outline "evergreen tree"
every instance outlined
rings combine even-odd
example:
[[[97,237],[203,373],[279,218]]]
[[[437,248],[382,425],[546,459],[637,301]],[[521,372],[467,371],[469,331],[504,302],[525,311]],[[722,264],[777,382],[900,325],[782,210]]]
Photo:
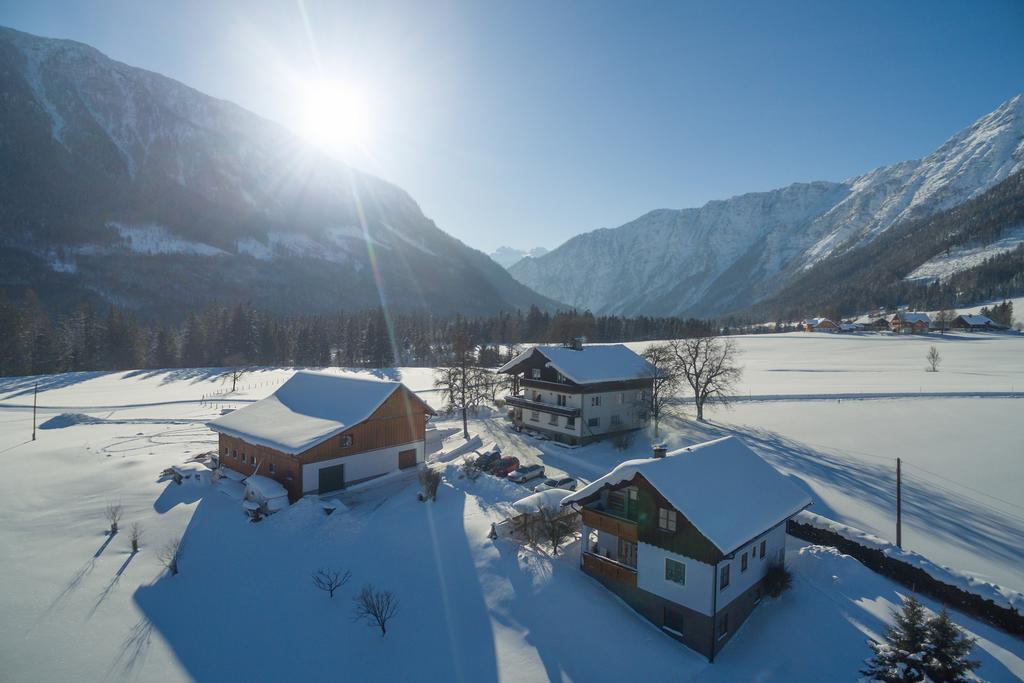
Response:
[[[869,645],[874,653],[861,673],[872,681],[880,681],[884,683],[912,683],[924,680],[924,662],[928,631],[924,607],[912,596],[905,602],[902,611],[893,611],[894,624],[888,627],[884,642],[869,641]]]
[[[980,666],[980,662],[967,659],[975,643],[974,639],[966,635],[951,619],[947,611],[943,609],[939,614],[931,618],[927,624],[927,643],[925,647],[924,670],[929,680],[953,683],[967,682],[969,673]]]

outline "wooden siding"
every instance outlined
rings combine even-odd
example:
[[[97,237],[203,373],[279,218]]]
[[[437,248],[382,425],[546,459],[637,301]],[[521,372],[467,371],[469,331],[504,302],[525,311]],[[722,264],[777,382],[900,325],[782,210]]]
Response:
[[[304,464],[312,463],[379,449],[407,444],[425,439],[426,414],[425,405],[406,388],[402,387],[397,390],[365,421],[356,425],[351,429],[309,449],[298,456],[299,461]],[[352,441],[351,446],[342,446],[343,437],[351,437]]]
[[[638,527],[637,523],[619,518],[590,508],[582,508],[582,521],[585,526],[606,532],[623,539],[635,542],[638,540]]]
[[[583,570],[596,577],[616,581],[633,587],[637,587],[637,571],[624,565],[591,553],[583,553]]]
[[[293,501],[302,496],[302,476],[301,465],[296,457],[267,447],[250,444],[241,439],[223,434],[219,434],[219,457],[222,465],[245,475],[251,475],[255,472],[278,481],[288,490],[289,498]],[[255,465],[251,464],[253,455],[259,464],[258,473]],[[274,473],[270,472],[270,464],[274,464]],[[242,459],[243,453],[245,457],[244,463]]]

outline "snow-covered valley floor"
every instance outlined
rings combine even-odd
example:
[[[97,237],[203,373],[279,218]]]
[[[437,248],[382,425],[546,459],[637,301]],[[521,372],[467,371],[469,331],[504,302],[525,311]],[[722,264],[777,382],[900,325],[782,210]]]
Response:
[[[238,393],[201,400],[226,389],[217,370],[79,374],[0,380],[0,500],[0,658],[4,680],[587,680],[629,677],[648,680],[777,681],[854,680],[870,635],[880,634],[903,589],[845,556],[792,539],[788,558],[795,575],[793,590],[759,607],[713,665],[660,633],[577,569],[577,545],[554,558],[485,537],[524,488],[487,477],[471,483],[450,472],[434,504],[416,501],[417,482],[399,477],[345,497],[350,509],[327,517],[315,506],[300,503],[259,524],[248,524],[235,501],[206,486],[157,481],[161,470],[215,445],[204,423],[226,406],[238,406],[271,393],[292,370],[257,371],[242,380]],[[682,416],[665,420],[662,436],[674,447],[733,432],[812,493],[815,512],[892,539],[894,458],[906,458],[904,545],[939,562],[1024,591],[1024,462],[1019,426],[1024,388],[1024,336],[950,335],[920,339],[875,335],[847,337],[799,334],[742,338],[745,400],[709,414],[710,423],[698,425]],[[497,418],[479,417],[470,428],[524,459],[589,481],[624,459],[648,454],[652,435],[639,433],[625,453],[603,444],[570,450],[514,434]],[[1024,679],[1024,642],[961,614],[954,618],[978,637],[979,676],[994,681]],[[394,591],[402,605],[386,638],[351,619],[351,598],[365,582]],[[323,566],[351,569],[353,579],[332,599],[314,588],[309,575]],[[156,558],[160,546],[178,534],[186,540],[181,574],[169,578]],[[429,368],[385,370],[435,404]],[[121,534],[105,536],[104,507],[111,501],[125,505]],[[946,359],[937,374],[924,372],[924,352],[934,343]],[[32,384],[40,381],[38,439],[30,442]],[[136,520],[145,527],[141,553],[129,553],[127,527]],[[872,393],[861,400],[827,396]],[[917,391],[916,398],[882,398]]]

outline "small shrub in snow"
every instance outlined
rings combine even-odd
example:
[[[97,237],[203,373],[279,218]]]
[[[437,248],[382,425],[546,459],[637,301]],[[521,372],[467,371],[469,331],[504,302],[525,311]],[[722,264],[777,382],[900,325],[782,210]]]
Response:
[[[106,506],[106,516],[110,524],[110,535],[115,535],[118,531],[118,524],[123,515],[123,505],[111,503]]]
[[[462,476],[471,481],[475,481],[483,471],[476,465],[477,459],[475,458],[466,458],[461,465],[460,469]]]
[[[967,681],[970,672],[979,667],[981,662],[967,659],[975,643],[974,639],[966,635],[959,626],[951,620],[947,611],[944,609],[929,620],[927,626],[927,641],[925,648],[924,669],[929,680],[956,683]]]
[[[774,562],[767,567],[765,575],[764,582],[765,591],[772,597],[777,597],[790,587],[792,582],[792,576],[789,570],[782,563]]]
[[[159,559],[172,575],[176,575],[179,571],[179,565],[184,553],[184,545],[181,537],[176,537],[163,546],[160,552]]]
[[[332,599],[336,590],[347,583],[351,577],[351,572],[347,570],[343,572],[340,570],[330,570],[322,568],[312,575],[314,585],[321,590],[328,592]]]
[[[420,472],[419,477],[422,488],[421,500],[436,500],[436,495],[441,479],[441,472],[425,466]]]
[[[354,611],[354,621],[364,621],[371,626],[375,625],[380,628],[382,637],[386,635],[387,623],[398,613],[398,601],[390,591],[377,590],[371,583],[363,586],[359,594],[354,599],[355,606]]]
[[[143,531],[141,524],[137,522],[133,522],[130,528],[130,537],[132,553],[137,553],[139,550],[139,546]]]
[[[932,346],[926,355],[926,359],[928,363],[927,371],[932,372],[938,372],[938,366],[941,361],[941,356],[936,347]]]
[[[898,683],[923,681],[925,676],[924,667],[925,651],[928,632],[924,607],[914,597],[910,597],[905,603],[902,610],[893,612],[894,624],[887,628],[884,642],[869,641],[869,645],[874,653],[861,673],[871,681],[880,681],[884,683]]]

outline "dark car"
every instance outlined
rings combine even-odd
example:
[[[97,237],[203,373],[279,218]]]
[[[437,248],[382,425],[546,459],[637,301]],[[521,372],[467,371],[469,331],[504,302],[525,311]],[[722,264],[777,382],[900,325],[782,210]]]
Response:
[[[490,469],[490,473],[496,476],[505,477],[510,473],[516,470],[520,465],[518,458],[511,456],[504,456]]]
[[[500,452],[495,452],[491,452],[483,453],[477,458],[474,464],[478,468],[484,471],[488,471],[501,459]]]

